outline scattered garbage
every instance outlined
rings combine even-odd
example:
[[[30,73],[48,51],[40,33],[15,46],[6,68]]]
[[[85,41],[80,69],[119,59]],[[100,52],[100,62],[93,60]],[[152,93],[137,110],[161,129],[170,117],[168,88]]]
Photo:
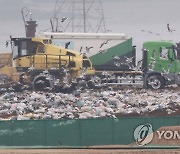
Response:
[[[61,119],[65,118],[74,119],[101,118],[112,118],[132,116],[167,116],[171,116],[180,115],[180,93],[178,87],[170,87],[165,89],[159,90],[155,90],[132,88],[124,88],[126,89],[118,88],[99,89],[93,90],[94,89],[78,90],[68,94],[61,93],[39,92],[24,91],[22,92],[7,92],[0,95],[0,120],[18,120],[41,119]]]

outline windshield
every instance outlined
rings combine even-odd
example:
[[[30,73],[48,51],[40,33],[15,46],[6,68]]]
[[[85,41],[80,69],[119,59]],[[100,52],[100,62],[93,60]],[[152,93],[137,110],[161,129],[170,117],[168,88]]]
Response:
[[[36,44],[30,40],[15,40],[13,43],[13,58],[16,58],[29,55],[32,55],[36,53],[37,45],[38,44]]]

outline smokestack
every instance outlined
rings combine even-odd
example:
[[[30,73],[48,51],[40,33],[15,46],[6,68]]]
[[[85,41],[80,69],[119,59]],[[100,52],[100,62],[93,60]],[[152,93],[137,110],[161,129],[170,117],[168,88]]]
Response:
[[[26,37],[35,37],[36,29],[37,25],[36,21],[30,20],[28,21],[26,21],[25,30],[26,28]]]
[[[23,7],[21,10],[22,16],[24,23],[25,29],[26,37],[35,37],[36,29],[37,25],[36,21],[33,21],[32,18],[32,14],[28,8],[27,7]]]

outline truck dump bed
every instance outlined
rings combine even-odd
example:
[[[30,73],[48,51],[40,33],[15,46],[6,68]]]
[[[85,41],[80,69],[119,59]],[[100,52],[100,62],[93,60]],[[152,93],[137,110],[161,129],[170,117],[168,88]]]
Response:
[[[0,53],[0,68],[4,66],[12,66],[12,53]]]

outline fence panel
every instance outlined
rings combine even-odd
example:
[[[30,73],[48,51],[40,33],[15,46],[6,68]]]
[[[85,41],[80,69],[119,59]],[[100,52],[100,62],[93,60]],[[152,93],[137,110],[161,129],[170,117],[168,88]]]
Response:
[[[124,145],[133,143],[134,141],[134,134],[133,134],[136,127],[141,124],[144,123],[144,118],[118,118],[120,119],[115,119],[114,122],[114,143],[116,144],[120,144]]]
[[[43,129],[46,129],[46,145],[51,146],[79,146],[80,144],[80,125],[79,120],[47,120],[46,123],[46,127]]]
[[[81,145],[89,146],[92,145],[104,145],[113,144],[113,119],[91,119],[87,120],[82,120],[80,121],[81,129]]]
[[[179,127],[166,127],[168,126],[180,126],[180,117],[158,117],[152,118],[144,117],[142,118],[126,118],[110,119],[106,118],[102,119],[76,119],[72,120],[68,119],[56,120],[38,120],[6,121],[0,121],[0,146],[80,146],[103,145],[127,145],[135,143],[134,135],[134,131],[139,125],[143,125],[148,123],[152,125],[155,136],[156,137],[152,144],[158,145],[158,137],[156,131],[160,128],[162,132],[162,127],[166,126],[165,132],[170,128],[170,132],[175,130],[179,131]],[[174,145],[179,146],[179,140],[172,140]],[[165,143],[161,141],[161,146],[168,145],[170,139]],[[166,137],[168,137],[168,133],[166,133]]]
[[[15,146],[30,146],[41,145],[39,146],[45,145],[45,137],[46,139],[45,130],[46,126],[44,122],[45,121],[39,120],[34,120],[29,121],[12,121],[12,127],[11,131],[12,137],[12,145]]]
[[[0,121],[0,145],[3,146],[11,146],[12,144],[12,132],[11,134],[12,122],[10,121]]]

